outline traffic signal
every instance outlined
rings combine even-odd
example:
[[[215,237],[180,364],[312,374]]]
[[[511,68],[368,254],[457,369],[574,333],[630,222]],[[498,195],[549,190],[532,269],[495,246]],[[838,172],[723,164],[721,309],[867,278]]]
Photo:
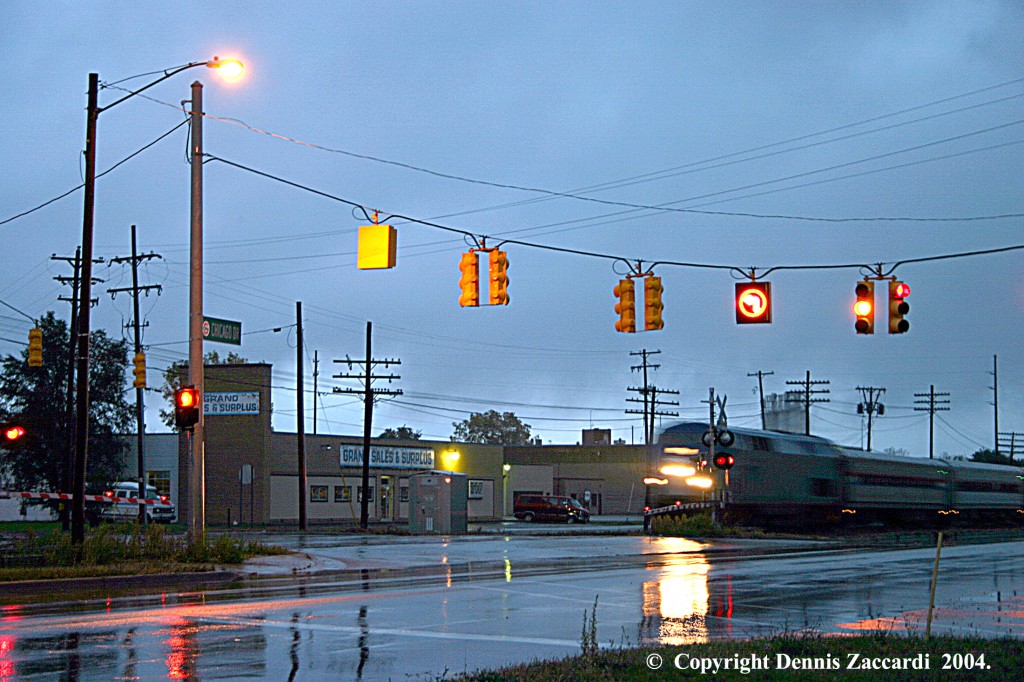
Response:
[[[507,271],[509,266],[506,252],[500,250],[490,251],[489,262],[489,278],[490,282],[489,301],[490,305],[506,305],[509,303],[508,286],[509,281]]]
[[[357,269],[387,269],[394,268],[396,264],[397,242],[397,231],[390,225],[376,224],[358,227]]]
[[[721,453],[716,453],[713,461],[715,468],[722,470],[728,470],[732,468],[735,463],[735,459],[734,456],[726,452],[719,452]]]
[[[648,276],[644,278],[645,286],[645,330],[661,330],[664,326],[662,314],[664,306],[662,302],[662,296],[663,288],[660,277]]]
[[[856,317],[855,326],[856,333],[861,334],[873,334],[874,328],[874,304],[875,298],[873,281],[862,281],[857,284],[855,291],[857,299],[853,308]]]
[[[40,367],[43,365],[42,344],[42,331],[38,328],[32,328],[29,333],[28,360],[29,367]]]
[[[135,354],[133,359],[134,367],[133,373],[135,378],[132,385],[137,388],[146,388],[146,374],[145,357],[144,353],[140,352]]]
[[[910,289],[908,285],[899,281],[893,281],[889,283],[889,334],[902,334],[909,330],[910,323],[903,317],[909,312],[910,306],[904,299],[910,294]]]
[[[736,323],[741,324],[771,323],[772,319],[771,286],[769,282],[750,282],[735,284],[735,297]]]
[[[175,415],[175,420],[176,424],[179,429],[187,429],[191,428],[199,421],[200,413],[200,400],[199,391],[193,386],[185,386],[176,390],[174,395]]]
[[[621,280],[614,288],[613,292],[618,301],[615,305],[615,312],[619,315],[619,319],[615,324],[616,331],[627,333],[634,333],[636,330],[635,307],[635,297],[634,282],[629,278]]]
[[[26,433],[25,429],[19,425],[5,424],[0,427],[0,433],[2,431],[3,441],[9,443],[13,443],[21,439]]]
[[[460,306],[467,307],[474,307],[479,306],[479,281],[478,256],[476,252],[471,251],[463,254],[459,264],[459,268],[462,273],[459,283],[461,291],[459,299]]]

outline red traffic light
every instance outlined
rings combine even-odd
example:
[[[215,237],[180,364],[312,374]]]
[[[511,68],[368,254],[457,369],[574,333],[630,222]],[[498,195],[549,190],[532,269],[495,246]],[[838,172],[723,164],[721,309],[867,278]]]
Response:
[[[716,468],[724,470],[728,470],[735,464],[735,460],[734,456],[728,453],[719,453],[715,455],[713,462]]]
[[[770,282],[750,282],[735,284],[735,304],[736,320],[737,324],[771,323],[772,317],[771,286]]]
[[[175,413],[175,422],[178,428],[183,429],[187,429],[193,427],[199,420],[200,414],[199,409],[200,399],[199,392],[194,386],[186,386],[175,391],[174,399]]]
[[[8,442],[13,442],[22,438],[26,432],[23,427],[16,425],[3,426],[3,438]]]

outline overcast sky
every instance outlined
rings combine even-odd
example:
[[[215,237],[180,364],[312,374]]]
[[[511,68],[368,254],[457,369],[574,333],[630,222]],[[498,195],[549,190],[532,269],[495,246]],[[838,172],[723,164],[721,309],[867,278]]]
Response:
[[[575,443],[585,427],[613,428],[613,437],[640,443],[642,430],[627,388],[641,383],[631,352],[659,350],[651,382],[678,395],[682,418],[706,418],[708,388],[727,395],[730,424],[759,426],[755,371],[766,371],[765,392],[784,392],[790,380],[829,380],[829,402],[812,408],[812,432],[855,446],[863,441],[857,386],[885,387],[886,414],[875,422],[873,445],[928,456],[928,413],[915,411],[915,393],[949,392],[950,406],[936,421],[936,453],[965,454],[993,445],[993,356],[998,356],[1000,431],[1024,431],[1024,251],[903,264],[894,273],[912,287],[909,333],[856,335],[851,310],[860,267],[773,271],[774,323],[737,326],[732,305],[735,271],[662,264],[665,329],[637,334],[616,333],[613,291],[626,261],[689,263],[765,271],[778,266],[885,264],[1024,244],[1024,7],[1017,1],[913,2],[333,2],[249,3],[13,2],[0,3],[0,70],[4,77],[0,218],[6,249],[0,276],[0,300],[36,318],[51,309],[67,320],[69,290],[52,279],[71,270],[50,255],[71,256],[81,240],[82,190],[26,216],[9,219],[81,184],[88,74],[123,87],[142,87],[167,68],[219,56],[238,56],[248,65],[244,80],[229,86],[204,67],[181,74],[99,116],[98,170],[107,169],[180,123],[193,79],[204,83],[206,153],[366,207],[443,225],[508,244],[510,306],[459,308],[459,257],[469,246],[460,234],[400,219],[397,268],[363,272],[355,268],[356,229],[367,221],[350,206],[214,160],[205,165],[205,314],[243,322],[243,346],[207,343],[205,348],[274,364],[274,429],[295,430],[295,334],[288,329],[302,300],[305,320],[307,433],[312,431],[313,351],[319,354],[318,433],[361,434],[362,406],[350,396],[331,394],[344,357],[363,358],[366,321],[373,321],[373,357],[399,359],[403,397],[378,405],[373,432],[406,424],[430,438],[448,439],[453,424],[474,411],[514,411],[546,442]],[[189,175],[185,126],[97,182],[95,257],[129,256],[131,224],[138,225],[140,250],[162,254],[141,270],[141,284],[162,284],[162,294],[143,299],[151,386],[169,363],[187,357]],[[92,325],[118,338],[131,315],[130,297],[104,291],[131,284],[126,266],[101,264]],[[5,307],[0,313],[0,353],[19,353],[27,340],[29,321]],[[548,195],[522,187],[676,211],[659,211]],[[159,431],[157,393],[148,393],[148,428]],[[124,93],[104,88],[101,107]],[[587,257],[537,246],[589,252]]]

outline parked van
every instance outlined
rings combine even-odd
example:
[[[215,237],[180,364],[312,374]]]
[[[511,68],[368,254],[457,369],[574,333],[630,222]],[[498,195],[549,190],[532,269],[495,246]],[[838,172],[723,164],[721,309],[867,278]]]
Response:
[[[574,498],[566,496],[523,494],[515,499],[513,511],[516,519],[527,521],[557,521],[569,523],[587,523],[590,519],[590,512],[581,505],[579,501]]]
[[[149,502],[145,505],[147,522],[169,523],[175,520],[176,514],[175,507],[166,495],[159,495],[155,487],[146,484],[145,489],[145,499]],[[128,502],[104,502],[99,512],[99,519],[109,521],[129,521],[139,518],[139,504]],[[138,483],[134,481],[116,482],[111,488],[105,492],[104,496],[110,499],[139,498],[138,492],[139,488]]]

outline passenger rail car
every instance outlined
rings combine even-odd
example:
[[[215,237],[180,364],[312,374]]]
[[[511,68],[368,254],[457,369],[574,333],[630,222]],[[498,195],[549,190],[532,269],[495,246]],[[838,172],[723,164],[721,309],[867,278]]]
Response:
[[[846,448],[820,437],[730,427],[736,441],[726,450],[735,457],[735,464],[728,474],[727,511],[740,522],[760,522],[772,525],[840,521],[906,523],[945,522],[954,519],[988,522],[1001,521],[1024,522],[1024,468],[954,460],[914,458]],[[658,441],[662,448],[685,448],[706,458],[708,448],[701,443],[708,424],[684,421],[664,429]]]

